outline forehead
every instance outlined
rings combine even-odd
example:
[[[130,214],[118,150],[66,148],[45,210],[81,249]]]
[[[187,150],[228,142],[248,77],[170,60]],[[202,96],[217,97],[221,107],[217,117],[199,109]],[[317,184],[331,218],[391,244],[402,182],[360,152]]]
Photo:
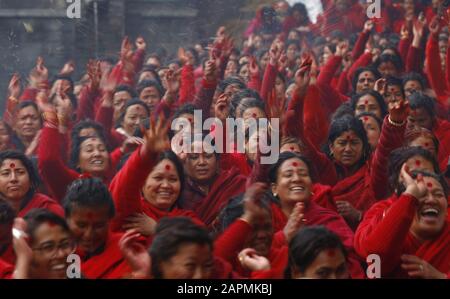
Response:
[[[336,139],[342,139],[353,138],[357,138],[359,139],[358,135],[352,130],[348,130],[350,131],[345,131],[340,134]]]
[[[189,258],[195,259],[201,261],[206,261],[210,259],[211,257],[211,247],[207,244],[185,243],[184,243],[179,246],[176,255],[172,257],[174,258],[182,259]]]
[[[38,226],[34,233],[34,243],[41,243],[48,242],[52,241],[57,242],[64,238],[69,238],[70,234],[66,231],[59,225],[55,223],[51,222],[44,222]]]
[[[298,158],[292,158],[283,162],[280,168],[280,170],[286,170],[290,168],[292,168],[305,169],[309,171],[309,170],[305,162]]]
[[[410,109],[410,111],[409,116],[417,118],[423,118],[430,117],[430,116],[426,110],[424,108],[420,107],[415,109]]]
[[[358,78],[366,78],[366,77],[370,78],[374,78],[374,76],[372,72],[368,71],[364,71],[361,73],[360,74]]]
[[[430,172],[434,172],[434,170],[432,162],[428,161],[428,160],[421,156],[416,155],[408,159],[406,162],[411,171],[416,170],[422,170]]]
[[[203,141],[198,141],[194,139],[192,142],[191,149],[192,147],[193,153],[201,153],[206,152],[205,149],[208,149],[208,153],[212,151],[213,149],[209,143]]]
[[[405,83],[405,88],[406,86],[411,87],[421,87],[421,86],[419,82],[420,81],[414,80],[410,80]]]
[[[175,169],[175,165],[171,160],[167,159],[163,159],[165,160],[160,161],[153,170],[153,171],[158,172],[160,172],[172,174],[177,174],[176,167]]]
[[[73,204],[72,210],[70,214],[70,218],[81,221],[105,221],[109,219],[109,206],[105,205],[101,205],[93,207],[81,206],[77,204]]]
[[[24,168],[24,166],[21,160],[15,159],[6,159],[1,163],[0,167],[1,169],[8,168],[12,168],[10,167],[14,166],[14,168]]]
[[[96,137],[92,137],[87,139],[82,142],[81,147],[89,146],[104,145],[103,141],[102,140]]]
[[[136,105],[132,105],[126,108],[128,109],[126,111],[130,113],[135,113],[139,112],[146,113],[146,111],[144,107],[140,104],[134,104]]]
[[[149,94],[158,93],[159,94],[158,90],[155,88],[157,87],[151,86],[144,88],[141,93],[142,94],[147,93],[145,94]]]
[[[127,92],[129,91],[119,91],[115,93],[114,96],[116,98],[131,98],[131,95]]]
[[[91,136],[96,136],[98,135],[96,129],[95,129],[91,127],[87,127],[89,128],[85,128],[81,129],[81,130],[79,134],[80,137]]]
[[[357,102],[358,104],[362,102],[364,103],[366,101],[371,102],[371,104],[376,103],[377,105],[377,101],[376,100],[372,95],[368,94],[366,95],[365,95],[359,98]]]
[[[363,124],[369,124],[374,125],[375,123],[376,127],[380,127],[379,126],[377,122],[372,116],[364,115],[365,116],[360,116],[359,118],[362,122],[363,120]]]
[[[38,113],[36,109],[33,106],[29,105],[31,106],[27,106],[23,108],[18,111],[18,115],[21,116],[27,114],[33,114],[37,115]]]

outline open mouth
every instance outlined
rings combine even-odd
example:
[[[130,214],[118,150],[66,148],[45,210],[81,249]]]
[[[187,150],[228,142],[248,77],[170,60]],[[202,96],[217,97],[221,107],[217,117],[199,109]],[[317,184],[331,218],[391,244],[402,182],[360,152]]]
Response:
[[[90,162],[90,164],[98,166],[102,166],[104,164],[103,160],[94,160]]]
[[[289,188],[290,191],[296,193],[303,193],[305,191],[305,187],[301,186],[297,186]]]
[[[171,198],[172,194],[173,194],[173,192],[165,191],[159,191],[161,192],[157,192],[157,196],[161,198]]]
[[[438,220],[439,216],[439,210],[435,208],[425,208],[421,210],[420,214],[419,214],[421,218],[427,221],[434,221]]]
[[[52,266],[51,265],[51,270],[56,271],[62,271],[66,269],[66,264],[62,263],[60,264],[56,264]]]

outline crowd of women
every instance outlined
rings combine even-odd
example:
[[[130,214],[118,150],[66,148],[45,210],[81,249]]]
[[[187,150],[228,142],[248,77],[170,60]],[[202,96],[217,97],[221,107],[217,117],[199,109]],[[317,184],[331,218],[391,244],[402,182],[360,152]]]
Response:
[[[289,6],[284,0],[260,8],[239,41],[231,38],[225,27],[218,28],[214,42],[181,46],[172,60],[147,52],[147,42],[140,36],[133,42],[125,36],[117,61],[106,58],[92,58],[78,82],[73,80],[75,65],[70,61],[51,75],[40,56],[26,81],[14,73],[9,84],[4,115],[0,122],[0,278],[70,278],[74,267],[67,258],[75,254],[80,262],[77,277],[91,279],[208,278],[367,278],[375,266],[380,278],[450,278],[449,196],[448,192],[450,143],[450,80],[449,17],[443,1],[382,0],[380,19],[367,19],[364,5],[352,0],[323,0],[324,11],[313,25],[304,4]],[[184,140],[185,129],[173,130],[172,121],[201,122],[210,116],[223,123],[229,118],[243,119],[245,126],[245,152],[210,151],[211,141],[206,136],[225,136],[215,128],[186,131],[197,137],[188,151],[171,151],[171,144]],[[264,137],[271,139],[275,133],[280,137],[279,155],[275,164],[260,163],[265,153],[252,146]],[[281,130],[252,134],[247,125],[251,119],[279,119]],[[195,119],[195,110],[201,110],[203,119]],[[378,256],[374,263],[368,257]]]

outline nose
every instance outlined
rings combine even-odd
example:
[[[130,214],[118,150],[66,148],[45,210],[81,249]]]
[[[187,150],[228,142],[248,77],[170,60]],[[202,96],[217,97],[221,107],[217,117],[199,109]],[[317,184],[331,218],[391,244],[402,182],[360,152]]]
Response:
[[[350,142],[347,142],[345,146],[344,151],[347,152],[352,150]]]
[[[93,232],[93,228],[90,226],[89,226],[84,233],[84,238],[89,240],[92,239],[94,233]]]
[[[11,181],[15,181],[14,182],[18,180],[16,173],[13,171],[11,173]]]

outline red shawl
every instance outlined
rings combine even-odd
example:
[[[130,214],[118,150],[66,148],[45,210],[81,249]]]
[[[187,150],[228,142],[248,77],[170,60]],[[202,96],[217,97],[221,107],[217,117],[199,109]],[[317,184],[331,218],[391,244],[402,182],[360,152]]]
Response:
[[[349,272],[352,278],[363,278],[364,274],[360,264],[360,260],[353,250],[353,232],[348,226],[343,218],[334,211],[324,208],[312,201],[311,200],[306,208],[305,215],[308,226],[315,225],[322,225],[337,234],[341,240],[348,253]],[[284,238],[283,229],[286,224],[288,219],[281,209],[277,204],[273,203],[271,205],[274,231],[278,231],[275,237],[275,242],[281,245],[286,245],[286,241]]]
[[[450,122],[444,120],[438,119],[433,131],[434,134],[439,141],[438,160],[441,171],[445,171],[447,168],[447,164],[449,159],[450,153]]]
[[[0,259],[0,279],[11,279],[14,269],[14,267],[10,264]]]
[[[30,210],[38,208],[43,208],[48,210],[62,217],[64,217],[64,211],[60,204],[46,195],[38,193],[35,193],[31,200],[26,204],[24,208],[19,211],[18,216],[19,217],[24,217]]]
[[[184,208],[190,206],[192,209],[206,225],[211,225],[217,217],[220,211],[228,202],[232,197],[242,193],[245,191],[246,177],[240,174],[239,169],[233,168],[228,171],[220,173],[210,188],[209,193],[205,196],[203,195],[193,186],[188,183],[185,188],[183,196],[183,200],[182,207]]]
[[[119,233],[110,233],[106,242],[104,250],[99,254],[91,257],[86,260],[82,261],[81,268],[84,276],[89,279],[117,279],[126,277],[131,273],[131,269],[125,260],[122,254],[118,243],[122,235]]]

